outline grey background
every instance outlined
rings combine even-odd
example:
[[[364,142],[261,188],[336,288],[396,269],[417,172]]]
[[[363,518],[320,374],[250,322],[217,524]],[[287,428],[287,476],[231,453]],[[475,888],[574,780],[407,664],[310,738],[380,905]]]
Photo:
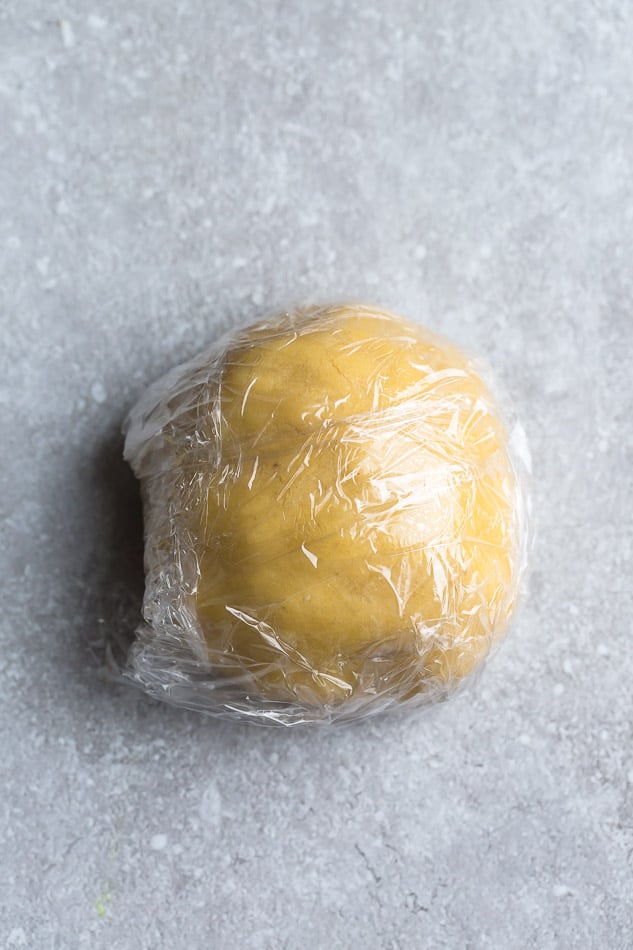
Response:
[[[633,944],[633,751],[631,717],[633,389],[633,5],[625,0],[382,2],[95,0],[0,0],[1,552],[3,845],[0,944],[9,948],[288,950],[299,948],[630,948]],[[530,594],[515,630],[471,693],[426,714],[329,732],[269,731],[221,723],[157,704],[98,678],[102,632],[133,627],[140,597],[140,515],[136,486],[120,459],[120,418],[150,380],[215,337],[220,329],[278,304],[343,295],[378,302],[420,319],[488,358],[524,418],[533,453],[537,532]]]

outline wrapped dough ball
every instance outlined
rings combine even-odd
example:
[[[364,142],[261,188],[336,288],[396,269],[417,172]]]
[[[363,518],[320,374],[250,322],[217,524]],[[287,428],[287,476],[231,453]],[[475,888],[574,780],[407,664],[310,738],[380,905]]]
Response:
[[[147,587],[144,626],[130,660],[130,674],[150,691],[186,705],[280,722],[358,718],[393,704],[421,704],[443,698],[477,667],[506,627],[516,599],[522,566],[524,519],[522,484],[491,394],[468,360],[455,348],[413,324],[377,309],[352,305],[289,313],[242,331],[155,386],[130,415],[125,452],[145,486]]]

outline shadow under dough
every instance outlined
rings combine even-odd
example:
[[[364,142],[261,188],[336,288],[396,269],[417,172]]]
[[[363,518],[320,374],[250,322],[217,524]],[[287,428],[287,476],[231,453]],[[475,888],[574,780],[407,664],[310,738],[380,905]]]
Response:
[[[144,588],[143,545],[143,516],[139,484],[123,456],[123,438],[118,429],[104,439],[91,460],[90,485],[98,511],[97,524],[102,527],[103,532],[100,562],[96,573],[95,598],[95,628],[88,632],[89,646],[103,663],[110,654],[120,667],[124,664],[137,627],[140,621]]]

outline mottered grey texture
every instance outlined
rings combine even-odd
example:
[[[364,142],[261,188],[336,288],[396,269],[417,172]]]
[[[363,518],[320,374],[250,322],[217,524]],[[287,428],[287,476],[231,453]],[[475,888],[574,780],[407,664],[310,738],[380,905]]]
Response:
[[[505,2],[288,2],[4,0],[0,4],[0,319],[2,738],[3,828],[0,945],[9,948],[282,950],[450,948],[630,948],[633,944],[632,519],[633,423],[633,6],[624,0]],[[511,636],[467,694],[430,712],[329,731],[274,731],[218,722],[158,704],[100,677],[103,639],[134,628],[142,591],[141,515],[136,484],[121,460],[121,418],[149,381],[232,326],[286,302],[358,296],[412,316],[486,357],[525,421],[533,456],[534,543],[530,592]]]

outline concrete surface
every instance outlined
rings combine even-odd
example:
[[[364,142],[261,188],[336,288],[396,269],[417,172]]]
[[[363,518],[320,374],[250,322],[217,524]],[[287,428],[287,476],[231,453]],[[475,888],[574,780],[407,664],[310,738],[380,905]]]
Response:
[[[281,950],[411,948],[630,948],[633,944],[632,539],[633,401],[633,5],[625,0],[379,2],[88,0],[4,0],[0,4],[1,489],[3,858],[0,945],[9,948]],[[286,301],[344,294],[373,300],[418,317],[488,357],[525,419],[533,451],[538,528],[531,595],[511,639],[488,667],[475,692],[425,715],[333,732],[273,732],[219,723],[160,705],[98,679],[102,632],[132,627],[140,599],[140,515],[135,485],[120,459],[119,420],[147,382],[215,336],[219,328]]]

